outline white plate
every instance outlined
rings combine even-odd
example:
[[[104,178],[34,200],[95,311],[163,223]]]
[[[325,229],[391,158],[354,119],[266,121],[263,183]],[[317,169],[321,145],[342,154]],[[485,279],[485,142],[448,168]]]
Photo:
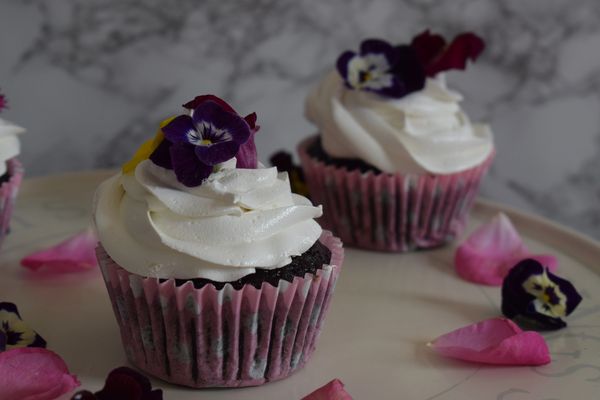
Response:
[[[250,399],[298,399],[332,379],[341,378],[355,399],[396,400],[442,400],[491,399],[506,400],[595,399],[600,397],[600,319],[599,282],[600,244],[549,221],[489,203],[480,201],[473,211],[469,231],[501,210],[510,216],[532,251],[557,255],[560,261],[559,274],[573,281],[585,299],[568,321],[569,326],[561,331],[545,334],[552,353],[553,363],[540,368],[483,366],[439,358],[424,345],[438,335],[477,321],[500,315],[500,289],[475,285],[459,279],[453,269],[454,246],[410,254],[386,254],[348,249],[346,259],[316,352],[306,367],[288,379],[254,388],[222,390],[195,390],[173,386],[154,379],[154,385],[165,390],[165,399],[225,400]],[[60,354],[81,380],[84,388],[98,390],[111,369],[127,363],[120,342],[118,330],[99,271],[55,276],[27,271],[19,266],[19,260],[29,252],[54,243],[85,227],[89,221],[93,189],[109,172],[90,172],[27,180],[23,185],[13,222],[12,231],[0,254],[0,299],[17,303],[22,315],[48,342],[48,347]]]

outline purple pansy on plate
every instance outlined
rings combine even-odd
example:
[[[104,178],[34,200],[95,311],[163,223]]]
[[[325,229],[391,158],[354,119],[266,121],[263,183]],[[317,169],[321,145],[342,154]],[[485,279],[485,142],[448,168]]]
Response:
[[[107,377],[103,389],[94,393],[87,390],[83,390],[78,392],[72,396],[71,400],[163,400],[163,394],[161,389],[153,389],[150,380],[144,375],[128,367],[120,367],[111,371]]]
[[[347,51],[341,54],[337,61],[337,69],[348,88],[369,91],[391,98],[400,98],[412,92],[420,90],[424,87],[425,79],[425,74],[415,51],[408,46],[394,46],[384,40],[376,39],[367,39],[361,43],[359,52]]]
[[[567,325],[561,318],[571,314],[583,299],[570,282],[553,274],[538,261],[534,259],[525,259],[514,266],[504,280],[502,288],[502,311],[505,316],[529,327],[542,330],[554,330],[562,328]]]
[[[251,114],[244,118],[240,116],[224,101],[216,96],[207,95],[199,96],[183,106],[191,111],[189,115],[181,115],[174,118],[162,128],[164,139],[151,155],[150,159],[156,164],[167,169],[173,169],[179,182],[189,187],[198,186],[212,173],[214,166],[235,157],[239,168],[256,168],[256,150],[253,137],[257,130],[255,114]]]
[[[15,304],[8,302],[0,302],[0,351],[10,350],[15,348],[26,347],[46,347],[46,341],[23,321]]]

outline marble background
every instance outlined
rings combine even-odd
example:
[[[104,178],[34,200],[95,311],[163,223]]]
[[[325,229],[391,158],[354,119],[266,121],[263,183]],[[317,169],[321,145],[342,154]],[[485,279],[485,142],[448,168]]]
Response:
[[[11,109],[2,116],[28,128],[22,156],[30,176],[120,165],[144,139],[153,134],[158,120],[178,110],[179,103],[199,93],[215,93],[231,102],[242,115],[256,110],[262,129],[256,140],[264,161],[275,149],[290,147],[315,130],[303,119],[303,101],[311,85],[331,68],[340,50],[354,48],[363,37],[382,37],[401,43],[427,27],[449,35],[471,29],[485,38],[488,46],[483,58],[466,73],[451,73],[449,83],[466,95],[465,107],[474,120],[489,120],[494,130],[499,155],[482,191],[486,197],[542,214],[600,239],[600,3],[596,0],[511,0],[493,1],[471,0],[436,1],[400,0],[257,1],[194,0],[0,0],[0,86],[10,99]]]

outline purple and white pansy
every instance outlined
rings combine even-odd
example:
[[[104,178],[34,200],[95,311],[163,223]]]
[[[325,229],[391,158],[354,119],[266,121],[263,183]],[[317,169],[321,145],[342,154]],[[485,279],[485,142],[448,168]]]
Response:
[[[191,111],[189,115],[181,115],[174,118],[163,127],[164,139],[149,157],[156,164],[165,168],[173,169],[179,182],[189,187],[198,186],[211,174],[215,166],[235,157],[239,168],[256,168],[256,150],[253,137],[257,130],[255,113],[242,118],[223,100],[211,95],[199,96],[183,106]]]
[[[425,74],[417,59],[417,54],[408,46],[394,46],[384,40],[376,39],[369,39],[362,42],[358,53],[350,51],[344,52],[337,60],[337,70],[343,78],[347,87],[353,89],[370,91],[386,97],[399,98],[404,96],[411,92],[420,90],[424,87],[425,79]]]
[[[544,330],[553,330],[562,328],[567,325],[561,318],[572,313],[582,300],[581,296],[570,282],[553,274],[536,259],[525,259],[516,264],[510,271],[504,280],[502,290],[502,311],[505,316],[531,327]]]

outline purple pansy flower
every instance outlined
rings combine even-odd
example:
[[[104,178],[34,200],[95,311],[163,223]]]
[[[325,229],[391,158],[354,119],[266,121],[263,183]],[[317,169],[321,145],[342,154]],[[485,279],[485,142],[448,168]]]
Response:
[[[394,46],[384,40],[376,39],[368,39],[361,43],[359,53],[348,51],[341,54],[337,61],[337,68],[345,83],[348,88],[369,91],[391,98],[400,98],[412,92],[420,90],[425,86],[425,73],[415,51],[409,46]]]
[[[26,324],[22,319],[15,304],[8,302],[0,302],[0,351],[10,350],[14,348],[25,347],[46,347],[46,341]]]
[[[215,165],[235,157],[237,161],[237,168],[257,168],[256,147],[254,141],[254,134],[260,129],[256,124],[256,114],[252,113],[244,118],[240,117],[231,106],[221,99],[212,95],[202,95],[185,104],[183,108],[190,109],[190,115],[181,115],[175,118],[162,128],[165,138],[149,158],[156,164],[164,168],[173,169],[179,181],[185,185],[191,187],[200,185],[211,173]]]
[[[505,316],[532,327],[544,330],[553,330],[563,328],[567,324],[560,318],[571,314],[581,301],[581,297],[572,284],[568,281],[553,274],[538,261],[533,259],[525,259],[512,268],[504,280],[502,288],[502,311]]]
[[[108,375],[103,389],[95,393],[85,390],[77,392],[71,399],[74,400],[162,400],[163,396],[161,389],[152,390],[151,384],[148,378],[142,374],[128,367],[120,367],[111,371]]]

